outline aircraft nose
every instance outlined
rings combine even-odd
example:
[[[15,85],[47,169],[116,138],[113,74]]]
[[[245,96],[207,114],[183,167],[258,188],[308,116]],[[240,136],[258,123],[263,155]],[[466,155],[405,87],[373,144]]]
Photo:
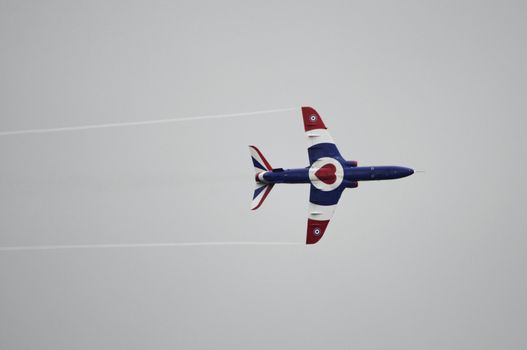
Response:
[[[396,174],[397,174],[396,178],[401,178],[409,176],[413,174],[414,172],[414,170],[410,168],[404,167],[397,167],[397,169]]]

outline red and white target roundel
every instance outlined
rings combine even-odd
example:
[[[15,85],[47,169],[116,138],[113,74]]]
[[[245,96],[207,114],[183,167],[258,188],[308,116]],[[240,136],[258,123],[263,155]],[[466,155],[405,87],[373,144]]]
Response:
[[[339,187],[343,180],[344,175],[344,171],[342,165],[336,159],[328,157],[323,157],[314,162],[311,166],[309,170],[309,177],[312,184],[318,189],[322,191],[330,191],[334,190]]]

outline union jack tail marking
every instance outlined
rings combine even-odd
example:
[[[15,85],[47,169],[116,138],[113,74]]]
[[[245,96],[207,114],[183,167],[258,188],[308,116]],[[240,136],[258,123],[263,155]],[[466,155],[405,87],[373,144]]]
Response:
[[[255,210],[259,208],[267,197],[274,185],[264,182],[262,175],[266,172],[272,170],[272,167],[260,151],[254,146],[249,146],[249,148],[255,173],[256,188],[255,188],[252,202],[251,209]]]

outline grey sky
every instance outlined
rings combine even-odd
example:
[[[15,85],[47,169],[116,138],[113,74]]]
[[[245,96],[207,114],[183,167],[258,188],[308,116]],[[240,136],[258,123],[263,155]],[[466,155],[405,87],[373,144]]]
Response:
[[[527,300],[527,240],[525,236],[527,71],[527,6],[522,1],[279,2],[0,1],[0,131],[150,120],[311,105],[319,111],[344,155],[363,164],[392,164],[427,170],[398,181],[360,184],[359,188],[346,191],[323,240],[315,246],[233,246],[113,249],[0,253],[0,349],[209,349],[323,349],[522,349],[526,348]],[[307,166],[306,146],[299,111],[256,117],[0,138],[0,246],[21,245],[97,244],[211,241],[305,241],[308,186],[277,186],[258,212],[249,212],[253,182],[247,144],[257,144],[273,166],[290,167]]]

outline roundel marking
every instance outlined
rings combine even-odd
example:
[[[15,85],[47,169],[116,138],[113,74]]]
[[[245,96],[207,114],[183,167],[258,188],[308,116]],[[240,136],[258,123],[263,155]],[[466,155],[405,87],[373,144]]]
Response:
[[[321,234],[321,231],[319,227],[317,227],[313,230],[313,234],[317,236]]]
[[[312,122],[315,122],[317,120],[317,116],[316,115],[312,115],[309,117]]]
[[[324,165],[320,168],[320,169],[315,172],[315,176],[319,179],[325,183],[329,185],[333,184],[337,179],[336,174],[336,168],[334,164],[329,163]]]
[[[339,187],[343,180],[344,175],[344,171],[342,166],[339,161],[333,158],[327,157],[323,157],[314,162],[311,166],[309,170],[309,177],[312,184],[318,189],[322,191],[330,191],[334,190]]]

